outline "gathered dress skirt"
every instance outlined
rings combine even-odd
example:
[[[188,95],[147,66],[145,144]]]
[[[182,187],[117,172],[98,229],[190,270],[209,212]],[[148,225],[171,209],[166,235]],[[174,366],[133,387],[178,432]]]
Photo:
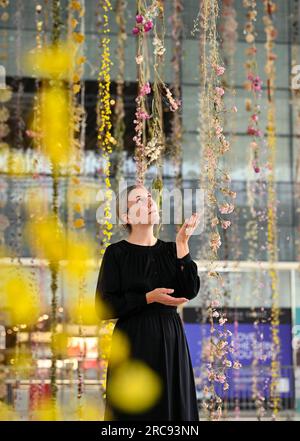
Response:
[[[112,337],[112,347],[114,347],[114,341],[115,331],[121,331],[128,337],[130,344],[130,359],[141,361],[157,373],[161,380],[162,388],[159,398],[152,406],[145,411],[133,414],[120,409],[114,405],[110,398],[110,384],[114,368],[108,359],[106,390],[104,421],[129,421],[199,421],[199,417],[194,376],[189,349],[182,321],[180,316],[176,308],[156,310],[147,309],[137,314],[124,318],[119,318],[115,326]]]

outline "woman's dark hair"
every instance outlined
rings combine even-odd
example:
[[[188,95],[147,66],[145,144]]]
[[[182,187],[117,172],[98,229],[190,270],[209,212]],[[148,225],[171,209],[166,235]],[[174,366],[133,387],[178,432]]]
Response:
[[[128,213],[128,197],[131,190],[132,190],[139,186],[135,184],[125,188],[121,193],[118,193],[116,200],[116,211],[118,219],[122,221],[121,226],[130,234],[132,230],[132,226],[128,223],[124,224],[122,219],[121,219],[121,215],[125,213]]]

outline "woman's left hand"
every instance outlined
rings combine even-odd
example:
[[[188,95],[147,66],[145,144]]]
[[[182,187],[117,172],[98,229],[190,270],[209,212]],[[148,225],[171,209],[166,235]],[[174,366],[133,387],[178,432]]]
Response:
[[[180,244],[184,244],[188,242],[189,239],[198,225],[200,221],[200,214],[196,212],[194,213],[193,213],[191,217],[185,220],[185,221],[178,232],[176,236],[176,242]]]

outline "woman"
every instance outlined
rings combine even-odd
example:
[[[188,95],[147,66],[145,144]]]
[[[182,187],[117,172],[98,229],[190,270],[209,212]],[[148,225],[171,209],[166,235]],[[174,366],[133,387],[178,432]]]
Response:
[[[196,263],[191,259],[187,241],[199,222],[199,216],[196,212],[183,224],[176,237],[176,243],[156,239],[153,233],[153,225],[159,221],[159,216],[157,206],[150,192],[142,185],[133,185],[125,189],[117,201],[117,214],[129,232],[128,240],[123,239],[107,247],[102,260],[96,290],[96,309],[101,319],[109,319],[118,318],[114,329],[121,330],[128,337],[131,347],[131,357],[142,361],[158,374],[162,381],[163,389],[158,401],[147,411],[133,414],[127,413],[114,405],[110,398],[110,384],[114,368],[108,362],[106,390],[106,402],[104,420],[130,420],[199,421],[195,384],[189,350],[182,322],[177,310],[178,306],[197,296],[200,286]],[[110,312],[103,316],[101,305],[106,304]]]

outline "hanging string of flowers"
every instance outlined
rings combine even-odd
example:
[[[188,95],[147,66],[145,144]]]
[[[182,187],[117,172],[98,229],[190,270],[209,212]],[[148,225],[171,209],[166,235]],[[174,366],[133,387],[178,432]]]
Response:
[[[79,235],[84,232],[85,228],[84,211],[83,203],[84,195],[80,178],[84,153],[85,134],[85,122],[84,99],[85,91],[82,79],[84,64],[86,59],[83,53],[83,44],[85,40],[84,33],[84,18],[85,10],[83,1],[72,0],[69,5],[69,37],[76,46],[75,54],[76,52],[75,66],[72,70],[73,76],[71,79],[70,96],[73,111],[70,134],[70,141],[73,145],[75,154],[71,179],[72,187],[67,201],[71,202],[71,210],[68,210],[69,216],[69,223],[77,230]],[[84,352],[81,344],[77,370],[77,389],[78,417],[82,420],[83,408],[82,400],[84,384],[84,374],[82,367],[84,360]],[[84,294],[86,283],[85,278],[85,274],[80,274],[79,279],[78,312],[79,338],[82,339],[82,327],[83,323],[82,310],[84,303]]]
[[[277,200],[275,184],[276,146],[276,109],[274,96],[275,92],[276,68],[275,62],[277,57],[274,51],[277,32],[273,20],[273,15],[277,10],[277,6],[275,2],[271,0],[264,0],[264,8],[265,14],[263,18],[266,36],[266,61],[265,70],[267,77],[268,98],[267,121],[267,132],[269,168],[267,194],[268,192],[268,255],[271,266],[269,272],[272,295],[271,320],[272,347],[271,370],[270,397],[270,406],[272,410],[272,418],[275,420],[279,411],[281,402],[278,390],[278,383],[280,376],[280,363],[279,359],[280,351],[279,326],[279,315],[280,311],[279,304],[278,279],[278,274],[276,270],[271,264],[278,260],[277,235]]]
[[[227,108],[234,108],[234,104],[236,92],[234,87],[235,81],[235,56],[237,48],[238,32],[237,33],[238,24],[236,18],[237,13],[234,4],[234,0],[227,0],[222,2],[222,8],[220,12],[220,24],[219,28],[220,36],[220,48],[224,61],[224,65],[226,69],[223,76],[223,83],[226,88],[227,95]],[[226,131],[230,134],[231,140],[231,145],[233,145],[236,132],[236,121],[237,123],[236,113],[231,113],[228,118],[224,114],[224,127],[226,127]]]
[[[105,162],[105,166],[103,172],[106,191],[104,205],[104,224],[102,225],[100,234],[102,234],[100,252],[100,259],[101,259],[110,240],[113,226],[110,221],[111,217],[110,208],[110,203],[112,199],[110,176],[110,166],[111,168],[110,156],[112,152],[112,146],[116,144],[116,140],[111,133],[112,128],[111,119],[112,112],[111,109],[111,102],[110,87],[111,83],[110,70],[112,64],[110,50],[110,40],[109,35],[110,31],[108,15],[112,8],[111,4],[109,0],[99,0],[97,12],[97,25],[100,42],[99,46],[101,63],[98,75],[97,119],[98,133],[98,147],[101,151],[101,155]],[[99,345],[98,354],[101,354],[101,359],[108,359],[108,355],[110,351],[113,324],[109,321],[105,324],[101,323],[97,330]],[[103,368],[101,381],[103,385],[102,392],[103,399],[106,399],[106,369]],[[100,361],[98,356],[98,362]]]
[[[248,259],[255,261],[262,260],[261,252],[264,248],[263,245],[259,251],[259,244],[262,240],[259,237],[259,231],[267,218],[266,210],[255,207],[265,207],[265,193],[263,156],[265,140],[263,138],[263,132],[260,128],[260,120],[261,108],[260,103],[262,92],[262,81],[259,75],[257,59],[256,33],[257,7],[256,0],[247,0],[243,3],[246,14],[246,20],[244,28],[245,39],[247,46],[245,51],[246,57],[245,67],[247,80],[245,84],[245,90],[249,92],[250,97],[246,99],[246,111],[250,113],[247,130],[247,134],[250,138],[249,161],[249,170],[255,173],[255,179],[251,180],[252,172],[247,181],[247,196],[251,217],[246,224],[246,233],[245,237],[248,242],[249,248]],[[257,350],[261,345],[262,334],[261,329],[261,322],[263,315],[263,311],[258,311],[256,304],[264,304],[262,285],[261,274],[257,278],[257,273],[253,272],[252,280],[253,290],[252,302],[253,300],[252,312],[254,319],[255,339],[253,349],[253,355],[252,370],[253,374],[252,391],[252,397],[255,403],[258,420],[261,419],[265,412],[264,405],[265,398],[262,388],[263,386],[259,380],[261,377],[260,364],[263,357],[262,351]]]
[[[22,46],[21,48],[22,40],[22,29],[23,23],[24,3],[18,0],[15,14],[16,34],[16,76],[14,80],[16,87],[16,100],[15,107],[16,129],[17,127],[16,133],[15,144],[18,149],[24,149],[24,132],[25,124],[24,119],[22,113],[22,99],[24,95],[24,84],[21,75],[21,68]]]
[[[125,44],[127,39],[125,13],[126,5],[125,0],[117,0],[116,7],[116,22],[118,26],[117,45],[116,55],[118,62],[118,69],[116,81],[116,100],[111,100],[111,105],[114,106],[114,111],[113,115],[114,121],[113,128],[114,126],[114,133],[116,157],[115,180],[115,188],[116,190],[122,177],[124,162],[124,136],[126,128],[125,123],[124,94],[125,63]]]
[[[300,89],[295,87],[291,87],[293,111],[295,118],[294,133],[293,144],[294,142],[296,152],[295,157],[296,164],[294,184],[294,202],[295,212],[300,212],[300,188],[299,184],[300,178]],[[298,48],[299,36],[299,19],[298,19],[300,11],[299,0],[295,0],[292,2],[291,29],[291,54],[292,58],[291,62],[292,74],[297,73],[297,67],[300,63]],[[300,261],[300,229],[298,225],[295,234],[296,261]]]
[[[135,128],[135,135],[133,139],[136,146],[134,158],[137,165],[137,172],[136,183],[143,183],[145,174],[148,167],[151,163],[159,158],[163,148],[162,111],[159,102],[159,94],[163,96],[171,111],[177,111],[181,103],[174,98],[170,90],[163,81],[159,72],[160,57],[164,56],[165,50],[163,39],[164,30],[159,37],[155,26],[153,43],[154,47],[154,57],[156,61],[153,66],[155,79],[153,88],[154,96],[151,107],[152,113],[151,115],[147,101],[151,92],[152,92],[150,83],[149,61],[148,34],[154,29],[154,22],[158,18],[163,19],[163,6],[161,1],[153,1],[149,7],[144,0],[137,0],[137,8],[136,23],[132,30],[133,35],[137,36],[137,48],[136,59],[138,74],[138,96],[136,97]],[[150,134],[147,141],[147,130]]]
[[[98,146],[101,151],[101,155],[105,162],[105,166],[103,171],[106,190],[106,194],[104,210],[104,224],[101,231],[102,235],[101,242],[103,246],[100,250],[100,254],[103,255],[106,247],[109,243],[112,233],[112,229],[110,207],[110,203],[112,199],[110,176],[110,166],[111,168],[110,156],[112,152],[112,146],[116,142],[111,133],[112,124],[111,123],[110,84],[111,86],[110,70],[112,64],[110,50],[110,39],[108,35],[110,31],[109,25],[108,14],[112,7],[109,0],[99,0],[97,15],[98,21],[98,30],[100,41],[99,49],[100,49],[101,64],[98,76],[97,120],[98,130]]]
[[[173,54],[171,62],[173,74],[172,88],[174,97],[178,102],[180,101],[181,87],[181,78],[182,58],[183,44],[182,46],[183,30],[184,28],[182,15],[183,9],[183,4],[181,0],[175,0],[173,3],[173,12],[171,18],[171,23],[172,27],[171,36],[173,48]],[[174,168],[176,170],[175,185],[176,188],[182,188],[182,176],[181,172],[182,162],[182,136],[183,138],[182,116],[180,112],[173,112],[172,116],[171,125],[170,147],[171,151]],[[176,230],[178,231],[181,225],[176,225]]]
[[[58,389],[57,384],[57,342],[58,338],[57,333],[58,315],[57,317],[58,303],[58,284],[59,262],[54,259],[49,262],[49,266],[51,277],[51,357],[50,380],[51,393],[52,411],[53,420],[55,420],[57,416],[57,393]],[[51,169],[52,175],[52,212],[57,225],[56,234],[58,237],[59,233],[59,173],[59,164],[53,160]],[[55,47],[59,45],[61,34],[61,6],[59,0],[53,0],[52,5],[52,24],[51,35],[52,43]],[[47,101],[47,95],[41,97],[41,107],[45,109]],[[53,84],[54,88],[57,87],[57,80]]]
[[[206,180],[201,182],[206,186],[208,211],[207,217],[211,230],[209,237],[209,248],[207,252],[210,263],[208,271],[208,277],[214,284],[219,282],[221,288],[215,286],[212,297],[207,298],[206,310],[204,314],[210,324],[210,336],[207,344],[206,375],[206,383],[204,387],[204,393],[203,406],[208,415],[209,419],[219,419],[222,414],[222,398],[217,392],[217,385],[221,385],[224,393],[229,387],[226,375],[227,368],[239,369],[241,365],[237,360],[230,360],[229,355],[234,349],[227,339],[233,334],[226,327],[227,319],[221,305],[223,298],[222,291],[224,283],[220,274],[215,269],[214,262],[221,244],[221,239],[218,227],[226,229],[230,226],[231,222],[220,215],[233,213],[234,207],[232,200],[237,196],[228,186],[230,179],[229,174],[221,169],[219,165],[220,158],[230,149],[229,142],[223,132],[223,121],[225,109],[223,100],[225,92],[221,83],[221,78],[225,71],[224,67],[221,62],[217,41],[216,20],[218,16],[218,1],[202,1],[198,16],[200,21],[199,26],[202,32],[200,36],[200,76],[201,82],[199,115],[202,134],[203,163],[202,168]],[[217,195],[218,191],[223,196],[224,200],[218,200]]]
[[[163,188],[162,167],[162,152],[165,151],[166,141],[164,131],[162,93],[160,87],[162,83],[164,60],[164,55],[166,50],[164,41],[165,31],[165,26],[164,17],[165,13],[163,0],[159,2],[159,13],[154,25],[153,31],[154,35],[153,42],[154,49],[153,53],[154,61],[153,65],[154,69],[153,95],[152,108],[152,117],[149,122],[149,129],[150,141],[147,143],[145,151],[146,157],[148,158],[147,167],[152,163],[156,161],[156,176],[152,183],[152,190],[154,190],[154,197],[158,208],[160,211],[162,204],[162,192]],[[162,225],[161,223],[156,225],[156,235],[158,236]]]
[[[4,83],[5,84],[1,84],[0,91],[0,146],[2,151],[6,151],[9,147],[7,143],[5,142],[5,138],[9,135],[10,129],[8,123],[10,117],[10,113],[6,103],[11,99],[12,95],[10,87]],[[0,31],[2,44],[1,45],[1,51],[0,55],[1,61],[6,65],[8,58],[8,30],[3,27]],[[8,10],[9,4],[9,0],[2,5],[2,11],[0,19],[3,24],[7,23],[9,21],[10,17]],[[3,69],[4,66],[1,66],[1,73],[5,80],[5,72]],[[3,78],[1,78],[1,83],[3,82]]]
[[[251,93],[252,99],[247,99],[246,111],[251,113],[248,124],[247,133],[252,139],[250,144],[251,162],[254,172],[259,173],[260,172],[259,159],[259,145],[263,136],[263,133],[259,126],[259,121],[261,110],[259,100],[260,102],[262,87],[262,81],[258,73],[257,56],[257,49],[255,41],[256,35],[255,23],[257,18],[256,0],[246,0],[243,4],[246,10],[247,21],[244,28],[245,40],[248,46],[245,52],[246,52],[247,59],[245,65],[247,80],[245,84],[245,89]]]
[[[225,0],[220,5],[220,23],[218,29],[220,36],[220,50],[224,63],[225,71],[222,77],[222,86],[226,88],[226,95],[227,93],[226,104],[227,108],[236,109],[235,104],[235,97],[236,93],[235,86],[235,78],[236,74],[235,69],[235,55],[237,47],[238,31],[237,33],[238,24],[236,18],[235,2],[232,0]],[[224,294],[224,300],[223,304],[225,317],[227,314],[227,310],[231,296],[237,291],[236,285],[232,290],[231,283],[231,278],[227,269],[227,262],[233,254],[236,254],[237,260],[240,253],[240,243],[239,239],[240,235],[238,231],[239,226],[238,217],[238,213],[234,210],[231,216],[231,233],[225,228],[223,232],[224,256],[224,262],[223,270],[225,275]],[[229,113],[225,112],[223,122],[224,131],[230,139],[231,149],[236,141],[236,134],[237,112],[233,112]],[[224,418],[226,418],[228,390],[224,395]],[[239,370],[234,370],[234,381],[238,383]],[[238,328],[238,323],[235,319],[234,329],[236,333],[236,338],[238,338],[237,330]],[[239,356],[239,348],[236,342],[235,349],[235,353]],[[235,237],[234,246],[230,244],[230,237]],[[237,412],[238,406],[238,399],[235,400],[235,412]]]

